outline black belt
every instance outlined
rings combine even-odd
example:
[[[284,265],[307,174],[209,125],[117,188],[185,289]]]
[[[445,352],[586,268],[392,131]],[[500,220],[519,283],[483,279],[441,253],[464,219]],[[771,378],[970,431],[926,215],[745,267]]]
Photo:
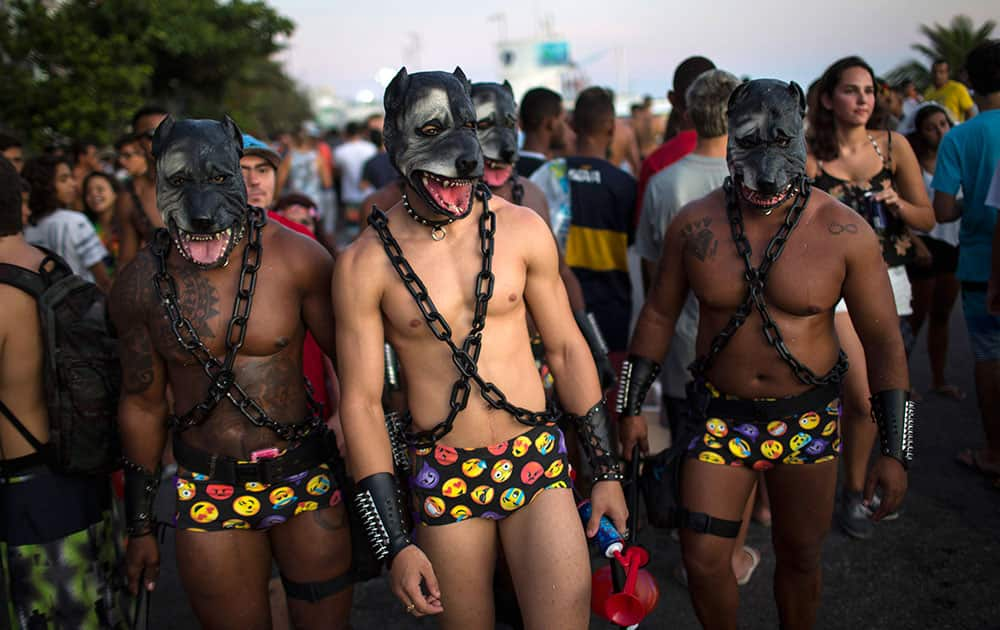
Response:
[[[207,475],[210,480],[233,485],[255,482],[265,484],[277,483],[297,474],[311,469],[323,463],[331,463],[336,451],[331,446],[329,432],[324,430],[287,451],[279,457],[241,464],[237,459],[204,451],[188,444],[175,431],[173,442],[174,456],[178,464],[186,470]]]
[[[777,419],[800,414],[804,411],[816,409],[829,403],[840,395],[840,384],[832,383],[815,388],[796,396],[774,400],[758,400],[713,398],[708,402],[707,413],[708,417],[765,423]]]

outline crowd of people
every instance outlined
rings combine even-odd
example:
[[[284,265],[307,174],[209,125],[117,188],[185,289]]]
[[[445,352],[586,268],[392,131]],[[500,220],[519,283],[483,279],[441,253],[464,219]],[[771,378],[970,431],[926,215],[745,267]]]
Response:
[[[36,152],[9,133],[0,134],[0,516],[5,617],[12,627],[123,627],[133,624],[131,599],[155,589],[159,570],[157,491],[176,494],[177,566],[199,623],[208,628],[347,628],[354,582],[377,577],[384,562],[393,591],[409,615],[436,615],[444,628],[488,627],[505,612],[514,628],[585,628],[590,620],[590,562],[586,541],[606,526],[630,537],[622,461],[650,454],[646,408],[656,408],[669,435],[679,490],[671,520],[684,558],[671,577],[688,587],[698,619],[705,628],[736,628],[739,587],[751,581],[762,553],[745,542],[751,520],[770,526],[776,561],[775,594],[782,628],[813,628],[820,602],[822,545],[833,522],[854,539],[876,536],[879,522],[902,516],[920,396],[966,397],[948,378],[949,318],[959,296],[971,346],[985,446],[969,445],[955,461],[1000,484],[1000,40],[974,48],[960,70],[936,60],[923,95],[911,80],[888,86],[860,56],[836,60],[807,88],[774,79],[743,81],[700,55],[683,60],[672,75],[669,118],[656,117],[647,98],[619,118],[609,89],[586,87],[571,104],[544,86],[516,96],[508,83],[471,83],[462,72],[399,72],[385,91],[385,112],[325,134],[313,123],[267,138],[242,132],[233,121],[181,120],[159,106],[142,107],[111,151],[85,140]],[[50,353],[74,343],[51,317],[92,283],[97,289],[75,316],[82,321],[106,312],[122,370],[110,374],[87,362],[66,381]],[[69,469],[72,426],[115,424],[122,460],[84,476]],[[68,415],[53,405],[52,392],[85,391],[94,375],[121,392],[112,414],[81,403]],[[926,321],[931,389],[912,391],[906,362]],[[583,499],[591,506],[582,528],[577,508]],[[26,271],[40,289],[24,289]]]

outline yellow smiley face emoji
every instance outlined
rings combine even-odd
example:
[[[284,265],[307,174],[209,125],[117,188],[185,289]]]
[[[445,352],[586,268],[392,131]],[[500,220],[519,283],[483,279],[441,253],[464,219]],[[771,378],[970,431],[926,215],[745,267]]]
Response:
[[[821,433],[823,437],[828,437],[834,433],[837,429],[837,420],[832,420],[825,425]]]
[[[705,445],[711,448],[716,449],[722,448],[723,444],[712,435],[708,433],[706,433],[703,438],[703,441]]]
[[[462,471],[465,476],[471,478],[476,478],[485,471],[488,465],[486,461],[477,458],[473,458],[462,463]]]
[[[432,497],[427,498],[424,503],[423,507],[425,514],[432,518],[437,518],[444,514],[445,508],[444,501],[439,497]]]
[[[190,500],[196,495],[196,487],[192,482],[178,478],[176,481],[177,496],[179,500],[186,501]]]
[[[794,465],[799,464],[803,464],[804,460],[799,456],[800,452],[798,451],[794,451],[782,460],[784,464],[790,464]]]
[[[278,509],[291,503],[297,499],[291,487],[283,486],[272,490],[269,496],[269,499],[274,509]]]
[[[464,495],[467,490],[467,485],[465,481],[457,477],[453,477],[445,482],[442,487],[442,494],[447,497],[454,498]]]
[[[257,514],[260,508],[260,503],[257,498],[245,495],[239,497],[233,501],[232,505],[235,512],[242,516],[249,517]]]
[[[517,437],[512,444],[512,455],[516,457],[521,457],[527,453],[531,445],[531,439],[528,437],[523,435]]]
[[[234,519],[228,519],[221,524],[224,529],[249,529],[250,525],[245,520],[233,518]]]
[[[307,483],[306,488],[307,493],[313,496],[320,496],[327,492],[331,486],[329,477],[324,474],[319,474],[310,479]]]
[[[729,449],[732,454],[742,459],[749,457],[751,453],[750,445],[745,439],[736,437],[730,440],[729,443]]]
[[[830,402],[826,407],[826,412],[829,414],[839,414],[840,400],[837,398]]]
[[[798,424],[802,429],[809,430],[816,428],[819,424],[821,420],[820,415],[815,412],[808,412],[799,417]]]
[[[704,451],[699,454],[698,459],[703,462],[714,464],[724,464],[724,460],[722,456],[714,452]]]
[[[787,424],[781,421],[773,421],[767,424],[767,430],[769,434],[775,437],[780,437],[784,435],[787,431]]]
[[[491,472],[491,478],[497,483],[503,483],[511,476],[513,468],[511,460],[504,459],[495,463]]]
[[[547,455],[553,448],[555,444],[555,437],[550,432],[544,432],[536,438],[535,443],[536,448],[540,454]]]
[[[246,491],[253,492],[259,492],[264,491],[268,487],[267,484],[263,484],[258,482],[247,482],[244,486]]]
[[[467,506],[463,505],[457,505],[450,510],[450,515],[454,518],[457,523],[468,518],[471,516],[471,510]]]
[[[317,510],[319,504],[315,501],[304,501],[299,503],[296,507],[294,514],[297,515],[304,512]]]
[[[725,421],[718,418],[709,418],[706,423],[706,429],[709,435],[719,438],[725,437],[729,431],[728,426]]]
[[[776,440],[768,440],[761,444],[761,453],[767,458],[773,460],[779,458],[782,454],[784,450],[782,443]]]
[[[558,480],[545,487],[548,489],[561,489],[568,488],[567,482],[564,480]],[[538,493],[534,496],[536,497],[541,493]]]
[[[557,459],[551,463],[545,472],[545,477],[550,478],[554,478],[560,475],[563,471],[565,467],[564,461],[561,459]]]
[[[501,496],[500,503],[503,508],[508,511],[512,511],[518,508],[523,504],[525,497],[523,490],[515,486],[504,491]]]
[[[491,486],[481,485],[475,488],[471,493],[471,497],[474,503],[481,505],[486,505],[490,503],[494,496],[494,490]]]
[[[205,501],[195,503],[191,508],[190,513],[191,519],[198,523],[205,524],[215,521],[218,517],[218,510],[213,503]]]
[[[834,455],[829,455],[818,458],[813,462],[817,464],[823,463],[834,460],[837,457]]]
[[[799,451],[812,441],[812,436],[803,432],[799,432],[789,440],[789,445],[792,450]]]

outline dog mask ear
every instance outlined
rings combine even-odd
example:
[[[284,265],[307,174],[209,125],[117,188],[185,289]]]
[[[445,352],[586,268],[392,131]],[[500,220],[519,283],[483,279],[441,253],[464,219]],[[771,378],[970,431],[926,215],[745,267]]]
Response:
[[[242,157],[243,143],[243,134],[235,122],[227,115],[225,115],[222,124],[226,132],[232,137],[238,148],[239,153]]]
[[[789,85],[789,90],[793,95],[797,97],[799,105],[799,113],[804,116],[806,108],[806,97],[801,87],[796,82],[792,81]]]
[[[744,82],[737,86],[730,95],[728,102],[727,109],[732,112],[734,106],[738,101],[746,90],[749,84],[748,80]]]
[[[173,129],[174,123],[172,116],[168,114],[161,122],[154,132],[152,143],[152,149],[154,158],[158,158],[160,154],[164,144],[168,139]]]
[[[409,77],[407,70],[404,65],[388,85],[385,91],[383,100],[385,107],[387,113],[398,109],[401,105],[403,97],[408,89]]]
[[[465,74],[460,67],[456,66],[453,75],[459,80],[462,85],[464,90],[467,94],[471,96],[471,82],[467,78]]]
[[[511,96],[512,97],[514,96],[512,87],[508,80],[504,80],[502,86]]]

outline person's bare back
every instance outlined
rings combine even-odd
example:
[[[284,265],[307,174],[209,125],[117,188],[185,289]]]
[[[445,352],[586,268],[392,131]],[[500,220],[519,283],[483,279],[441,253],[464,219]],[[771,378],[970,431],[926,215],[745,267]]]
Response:
[[[43,443],[49,442],[48,418],[44,399],[42,373],[43,359],[43,344],[36,301],[32,296],[12,286],[0,283],[0,302],[3,306],[3,314],[0,318],[0,398],[36,438]],[[36,272],[44,257],[44,253],[24,242],[20,235],[0,238],[0,264],[11,264]],[[31,454],[34,450],[13,426],[3,417],[0,421],[0,459],[12,459]]]

